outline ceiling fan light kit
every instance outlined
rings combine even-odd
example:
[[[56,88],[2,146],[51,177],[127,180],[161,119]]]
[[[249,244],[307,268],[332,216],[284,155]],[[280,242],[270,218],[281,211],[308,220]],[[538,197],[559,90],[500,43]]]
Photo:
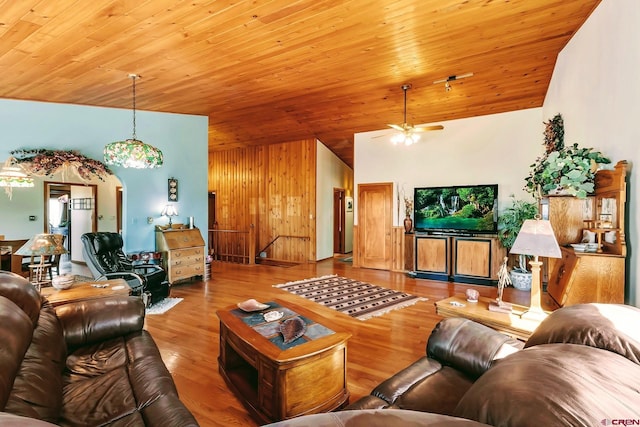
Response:
[[[444,129],[443,125],[437,125],[422,127],[415,127],[412,125],[407,123],[407,90],[411,88],[411,84],[405,84],[400,87],[404,92],[404,120],[401,125],[393,124],[387,125],[400,133],[394,134],[391,138],[391,142],[395,145],[402,144],[411,145],[419,141],[420,137],[419,133],[421,132]]]
[[[403,144],[407,145],[411,145],[419,141],[420,137],[420,135],[413,133],[408,134],[402,133],[398,133],[394,135],[393,135],[391,139],[391,141],[394,145]]]
[[[125,141],[117,141],[106,145],[104,149],[104,162],[109,165],[140,169],[147,168],[154,168],[162,166],[163,162],[163,156],[162,151],[155,147],[141,141],[136,138],[136,100],[135,81],[140,77],[135,74],[128,74],[132,80],[133,92],[133,134],[132,138]]]

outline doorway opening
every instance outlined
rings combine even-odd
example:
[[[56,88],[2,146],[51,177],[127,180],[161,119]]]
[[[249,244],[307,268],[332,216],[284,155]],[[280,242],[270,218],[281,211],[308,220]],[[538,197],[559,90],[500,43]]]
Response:
[[[83,262],[81,241],[80,236],[87,232],[95,232],[97,228],[96,202],[97,196],[97,186],[93,184],[73,184],[58,182],[52,182],[44,181],[44,230],[49,233],[62,234],[66,236],[65,247],[69,253],[65,256],[72,262]]]
[[[334,220],[333,229],[333,250],[334,254],[345,254],[345,224],[346,218],[345,195],[345,190],[341,188],[334,188],[333,199],[333,216]]]

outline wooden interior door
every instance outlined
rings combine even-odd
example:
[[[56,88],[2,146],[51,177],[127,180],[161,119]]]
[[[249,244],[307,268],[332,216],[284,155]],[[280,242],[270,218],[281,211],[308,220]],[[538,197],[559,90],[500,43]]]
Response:
[[[391,242],[393,215],[392,211],[393,199],[393,183],[378,183],[374,184],[358,184],[358,225],[359,229],[357,246],[359,253],[359,263],[361,267],[390,270],[392,266],[392,246]]]

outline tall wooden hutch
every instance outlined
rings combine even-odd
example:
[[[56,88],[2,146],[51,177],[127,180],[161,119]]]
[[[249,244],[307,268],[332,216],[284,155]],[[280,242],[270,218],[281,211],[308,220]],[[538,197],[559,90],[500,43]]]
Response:
[[[586,199],[564,196],[550,196],[541,200],[541,210],[543,218],[548,218],[552,225],[562,252],[562,259],[549,259],[547,292],[558,306],[565,306],[589,302],[612,303],[624,303],[625,295],[625,273],[626,251],[625,228],[626,178],[627,161],[619,161],[613,170],[601,170],[596,173],[595,184],[595,194]],[[589,231],[595,238],[598,248],[596,252],[578,252],[569,245],[581,242],[585,230]]]

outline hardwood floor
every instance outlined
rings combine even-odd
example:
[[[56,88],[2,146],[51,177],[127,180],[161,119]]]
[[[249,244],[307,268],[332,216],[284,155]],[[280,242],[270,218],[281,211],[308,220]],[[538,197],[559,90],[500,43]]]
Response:
[[[463,294],[469,285],[409,278],[406,274],[370,269],[354,268],[349,264],[333,258],[313,264],[305,264],[287,268],[261,265],[251,266],[217,263],[212,265],[212,278],[208,281],[187,282],[173,287],[171,293],[172,297],[183,297],[184,301],[163,315],[147,315],[145,326],[151,333],[161,350],[162,357],[174,378],[181,398],[203,426],[256,425],[242,405],[229,390],[218,372],[219,326],[216,310],[252,298],[267,302],[275,298],[290,301],[331,318],[352,335],[348,343],[348,385],[352,402],[369,393],[377,384],[423,355],[430,331],[441,318],[435,314],[434,301],[457,294]],[[361,321],[275,288],[271,285],[329,274],[335,274],[429,298],[410,307],[394,311],[366,321]],[[523,304],[527,303],[530,294],[509,288],[505,293],[506,300]],[[496,288],[484,286],[473,286],[482,296],[495,297]]]

